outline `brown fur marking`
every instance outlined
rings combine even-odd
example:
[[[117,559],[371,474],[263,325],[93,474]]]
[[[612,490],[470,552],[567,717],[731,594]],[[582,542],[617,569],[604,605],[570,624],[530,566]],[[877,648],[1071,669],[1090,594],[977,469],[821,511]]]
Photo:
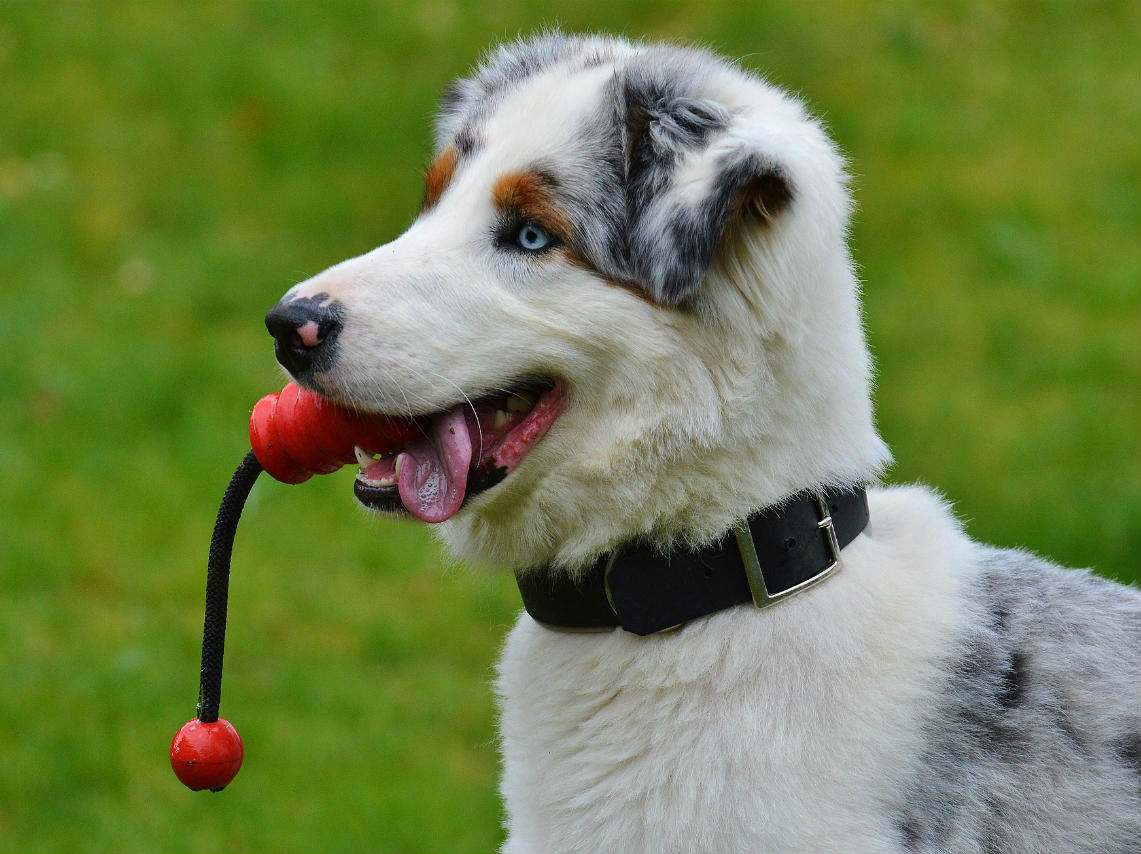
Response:
[[[524,217],[536,221],[564,243],[568,243],[573,233],[571,223],[565,212],[557,203],[550,179],[530,171],[507,172],[497,179],[492,190],[492,201],[499,209],[515,209]]]
[[[437,203],[451,181],[459,160],[459,153],[455,145],[448,145],[425,172],[425,194],[421,210],[427,210]]]

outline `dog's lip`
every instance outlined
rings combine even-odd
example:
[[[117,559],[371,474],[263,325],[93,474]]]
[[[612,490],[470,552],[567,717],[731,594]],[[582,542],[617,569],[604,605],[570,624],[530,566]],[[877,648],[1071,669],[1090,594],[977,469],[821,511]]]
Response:
[[[518,467],[566,407],[567,387],[561,380],[526,378],[496,394],[473,398],[466,397],[447,408],[414,418],[429,437],[426,425],[441,414],[462,409],[476,447],[467,474],[462,506],[476,496],[496,486]],[[410,512],[400,494],[398,466],[408,457],[399,448],[386,450],[385,457],[374,459],[359,447],[357,460],[363,464],[354,483],[354,494],[359,502],[370,509],[404,514]],[[518,401],[522,400],[532,400],[525,410]],[[435,517],[424,521],[438,521]]]
[[[370,509],[403,515],[407,515],[408,511],[401,498],[398,485],[384,486],[372,486],[357,478],[354,482],[354,494],[359,502]],[[506,469],[499,468],[486,471],[474,470],[469,474],[464,502],[465,506],[473,498],[497,485],[507,477]]]

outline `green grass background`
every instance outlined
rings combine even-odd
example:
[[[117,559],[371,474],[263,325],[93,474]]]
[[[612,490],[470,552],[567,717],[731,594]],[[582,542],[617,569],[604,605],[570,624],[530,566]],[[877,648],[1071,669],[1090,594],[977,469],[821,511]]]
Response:
[[[165,757],[170,736],[193,713],[206,545],[221,491],[246,447],[245,420],[252,402],[281,383],[260,318],[288,285],[399,234],[419,203],[433,101],[449,79],[470,67],[488,43],[560,19],[564,27],[707,43],[807,97],[851,157],[859,205],[852,238],[865,282],[868,332],[878,360],[878,420],[898,459],[889,480],[938,484],[976,537],[1136,581],[1141,542],[1139,247],[1139,11],[1137,2],[668,2],[537,4],[507,2],[254,3],[250,2],[0,3],[0,851],[491,850],[501,839],[489,667],[519,604],[509,579],[449,568],[422,527],[369,521],[352,504],[348,471],[295,488],[260,482],[238,536],[223,712],[242,728],[248,765],[224,795],[190,794],[172,777]]]

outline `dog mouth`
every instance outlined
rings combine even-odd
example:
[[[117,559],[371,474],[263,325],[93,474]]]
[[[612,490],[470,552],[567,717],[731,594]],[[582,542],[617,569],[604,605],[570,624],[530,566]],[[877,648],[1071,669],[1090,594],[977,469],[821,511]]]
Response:
[[[407,512],[424,522],[437,523],[453,517],[466,500],[497,485],[517,467],[564,410],[567,396],[564,383],[549,381],[525,381],[499,393],[457,403],[450,408],[422,416],[403,419],[406,434],[416,437],[394,447],[389,440],[377,440],[378,448],[358,444],[354,450],[360,467],[354,485],[355,498],[368,508],[393,512]]]

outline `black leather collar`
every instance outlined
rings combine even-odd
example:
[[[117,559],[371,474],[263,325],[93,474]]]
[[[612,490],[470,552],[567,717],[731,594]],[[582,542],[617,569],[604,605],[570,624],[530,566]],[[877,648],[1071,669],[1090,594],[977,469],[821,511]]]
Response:
[[[574,631],[608,630],[617,627],[641,636],[660,632],[738,604],[751,602],[763,608],[829,577],[840,567],[840,551],[867,527],[869,517],[866,490],[830,488],[821,493],[805,491],[757,512],[713,544],[695,551],[681,549],[664,555],[647,543],[635,543],[602,557],[576,581],[566,573],[534,569],[515,575],[527,611],[538,622],[552,628]]]

